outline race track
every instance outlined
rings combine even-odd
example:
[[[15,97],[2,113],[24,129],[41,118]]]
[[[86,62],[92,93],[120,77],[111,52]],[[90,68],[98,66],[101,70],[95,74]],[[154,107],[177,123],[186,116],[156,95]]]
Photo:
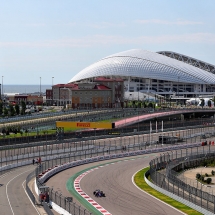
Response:
[[[123,159],[117,159],[123,161],[119,162],[116,162],[117,160],[106,161],[97,163],[93,163],[69,169],[58,174],[52,177],[45,185],[53,186],[65,196],[72,196],[66,189],[66,183],[69,178],[74,174],[84,169],[106,163],[110,163],[109,164],[92,172],[88,174],[82,179],[81,184],[81,188],[92,198],[98,203],[112,214],[115,215],[170,215],[181,215],[182,213],[152,197],[140,190],[134,185],[132,181],[132,177],[136,172],[144,167],[148,166],[149,161],[156,155],[154,154],[145,155],[131,158]],[[100,189],[104,191],[107,196],[104,198],[98,198],[94,197],[93,192],[96,189]]]
[[[35,167],[31,166],[24,166],[26,167],[17,168],[11,171],[9,171],[4,174],[0,176],[0,185],[1,183],[0,191],[1,207],[0,214],[11,215],[39,215],[38,211],[36,209],[32,204],[29,199],[25,191],[25,182],[27,175],[31,173]]]

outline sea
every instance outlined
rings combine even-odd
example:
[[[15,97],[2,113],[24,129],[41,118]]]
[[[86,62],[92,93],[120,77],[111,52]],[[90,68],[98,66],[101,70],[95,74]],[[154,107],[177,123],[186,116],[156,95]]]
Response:
[[[40,85],[3,85],[3,89],[1,87],[1,89],[4,93],[5,94],[16,94],[14,93],[21,94],[25,94],[36,93],[40,93]],[[46,89],[50,89],[52,88],[51,85],[41,85],[41,93],[45,93],[46,91]]]

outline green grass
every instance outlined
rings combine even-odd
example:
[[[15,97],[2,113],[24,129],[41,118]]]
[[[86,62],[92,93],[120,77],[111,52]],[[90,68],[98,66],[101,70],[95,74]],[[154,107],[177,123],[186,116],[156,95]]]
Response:
[[[37,132],[33,131],[35,132],[31,132],[25,133],[25,132],[21,135],[20,133],[7,135],[3,136],[5,135],[1,135],[0,138],[12,138],[21,137],[32,136],[36,136],[37,134]],[[38,130],[38,135],[54,134],[56,133],[56,130],[50,129],[51,130],[39,131]],[[45,134],[43,133],[46,132]]]
[[[148,185],[145,181],[143,176],[149,169],[149,167],[146,168],[140,171],[135,175],[134,180],[137,186],[146,192],[155,197],[177,209],[189,215],[200,215],[203,214],[199,212],[171,198],[157,191],[149,186]],[[151,179],[149,178],[148,178],[149,180]]]
[[[7,135],[3,136],[3,135],[0,136],[0,140],[2,138],[12,138],[21,137],[32,136],[36,136],[37,134],[37,133],[36,131],[33,132],[29,132],[27,133],[23,132],[22,136],[20,133]],[[43,132],[45,131],[38,131],[38,135],[55,134],[56,132],[56,130],[52,129],[48,129],[50,130],[45,130],[46,133]],[[114,122],[118,120],[124,119],[126,117],[121,117],[123,118],[113,118],[105,120],[97,121],[98,122],[110,122],[110,123]],[[64,128],[64,132],[73,132],[83,130],[83,128]],[[55,109],[54,111],[56,111]]]

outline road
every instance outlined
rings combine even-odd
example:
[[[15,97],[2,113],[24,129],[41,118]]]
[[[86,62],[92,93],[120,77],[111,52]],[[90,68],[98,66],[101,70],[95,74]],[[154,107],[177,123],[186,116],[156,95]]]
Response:
[[[129,157],[127,161],[119,162],[114,162],[118,160],[111,160],[115,163],[113,165],[109,165],[92,172],[84,177],[81,182],[81,188],[93,199],[112,214],[123,215],[164,215],[181,215],[182,213],[158,200],[150,196],[144,192],[138,189],[132,182],[132,177],[136,172],[144,167],[148,166],[149,161],[157,154],[150,154],[148,155],[138,156],[139,160],[134,156],[132,161]],[[87,168],[92,167],[106,163],[110,163],[112,161],[102,161],[104,162],[93,163],[69,169],[58,174],[49,179],[45,184],[50,187],[54,186],[55,190],[61,192],[65,196],[71,196],[65,185],[68,179],[74,174],[78,172]],[[107,196],[104,198],[98,198],[94,197],[93,192],[96,189],[100,189],[104,191]],[[117,159],[120,160],[126,160],[125,159]]]
[[[17,168],[4,174],[0,176],[0,183],[1,185],[0,190],[1,208],[0,206],[1,211],[0,214],[11,215],[37,215],[39,214],[36,209],[32,204],[29,199],[25,191],[25,182],[27,175],[35,168],[32,166],[24,166],[26,167]]]

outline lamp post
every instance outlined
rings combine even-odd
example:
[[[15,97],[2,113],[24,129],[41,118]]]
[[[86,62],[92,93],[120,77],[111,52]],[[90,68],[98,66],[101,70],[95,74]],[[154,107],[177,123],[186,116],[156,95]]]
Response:
[[[40,97],[41,95],[41,76],[40,78]]]
[[[53,81],[54,77],[52,77],[52,87],[53,85]]]
[[[96,144],[96,128],[94,128],[94,147]]]
[[[51,105],[53,105],[53,81],[54,77],[52,77],[52,100]]]
[[[4,76],[2,76],[2,99],[4,94],[3,91],[3,80]]]

